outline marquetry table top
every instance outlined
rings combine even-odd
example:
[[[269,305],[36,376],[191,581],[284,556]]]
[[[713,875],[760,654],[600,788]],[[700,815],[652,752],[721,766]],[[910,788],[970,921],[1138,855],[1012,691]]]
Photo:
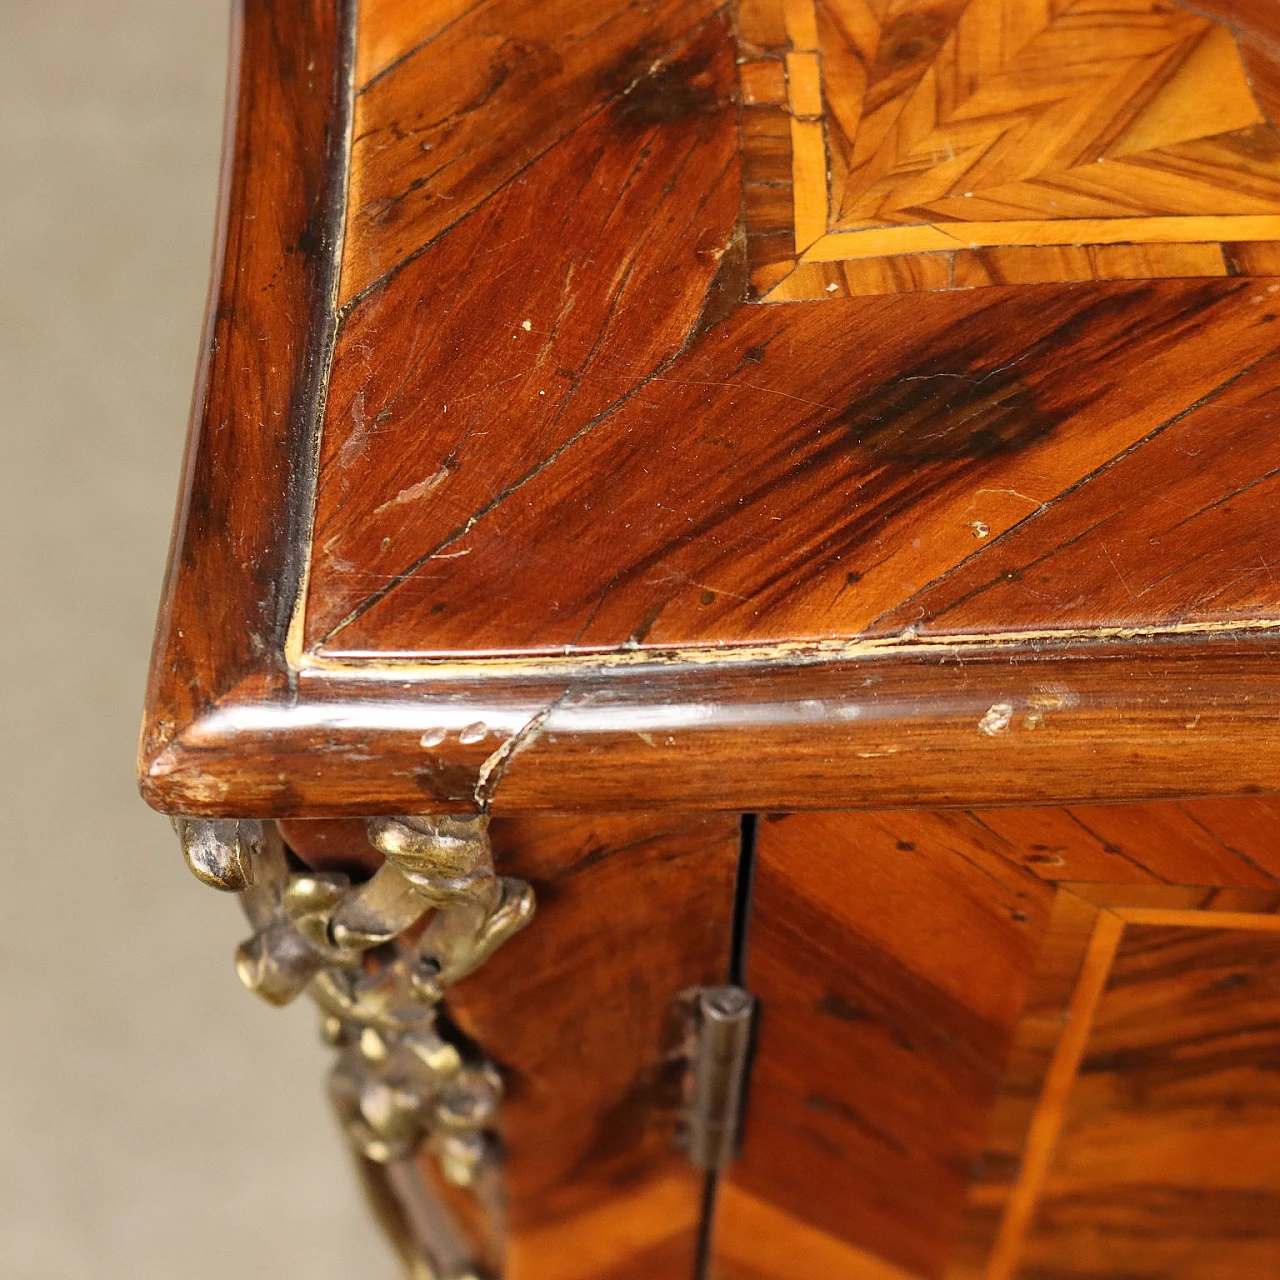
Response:
[[[352,751],[428,754],[377,774],[389,800],[492,803],[491,777],[565,743],[633,732],[669,773],[692,725],[729,735],[764,723],[782,761],[804,724],[826,740],[800,778],[760,793],[784,803],[830,799],[821,775],[839,741],[844,783],[869,800],[909,796],[910,747],[851,738],[873,713],[849,691],[899,671],[920,725],[955,724],[954,775],[933,798],[961,795],[974,751],[1085,704],[1084,683],[1131,733],[1132,788],[1189,787],[1143,717],[1172,706],[1163,734],[1229,704],[1216,754],[1246,761],[1194,789],[1280,785],[1280,768],[1241,726],[1273,683],[1272,637],[1280,625],[1280,9],[1266,0],[491,0],[248,0],[230,158],[221,271],[143,748],[147,793],[166,807],[347,811],[357,803],[331,779]],[[1104,796],[1128,784],[1086,775],[1102,721],[1080,729],[1078,775],[1046,755],[1041,788]],[[1048,681],[1008,674],[1029,653],[1064,663]],[[518,803],[544,805],[558,783],[551,764]],[[1012,754],[988,789],[1029,787]],[[686,800],[725,779],[722,764],[678,791]],[[940,672],[971,660],[1000,677]],[[332,741],[329,765],[303,748]]]

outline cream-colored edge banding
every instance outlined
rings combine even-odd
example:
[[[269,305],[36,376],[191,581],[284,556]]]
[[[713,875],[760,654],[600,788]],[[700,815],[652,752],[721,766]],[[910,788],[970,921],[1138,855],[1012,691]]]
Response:
[[[1280,618],[1184,624],[947,634],[921,636],[909,631],[881,638],[857,640],[802,640],[722,645],[713,642],[699,646],[524,655],[476,653],[473,657],[447,653],[432,659],[417,654],[398,657],[389,655],[330,657],[305,651],[290,657],[295,669],[373,677],[385,674],[393,679],[417,672],[437,677],[456,675],[547,674],[581,675],[585,669],[606,669],[653,665],[672,666],[747,666],[779,662],[819,664],[889,656],[912,656],[982,650],[1039,643],[1098,643],[1254,632],[1280,632]]]
[[[1013,1280],[1025,1237],[1050,1166],[1065,1113],[1065,1106],[1088,1044],[1096,1013],[1125,924],[1117,915],[1104,909],[1098,916],[1069,1005],[1063,1032],[1059,1038],[1028,1130],[1020,1173],[1007,1204],[986,1269],[986,1280]]]
[[[1126,925],[1140,925],[1166,927],[1187,927],[1269,932],[1280,931],[1280,916],[1249,912],[1217,911],[1209,909],[1119,907],[1107,909]]]
[[[829,202],[827,148],[822,113],[822,90],[818,43],[816,8],[812,0],[783,0],[784,20],[790,47],[785,60],[787,78],[792,156],[792,216],[796,255],[802,260],[805,252],[829,239]]]

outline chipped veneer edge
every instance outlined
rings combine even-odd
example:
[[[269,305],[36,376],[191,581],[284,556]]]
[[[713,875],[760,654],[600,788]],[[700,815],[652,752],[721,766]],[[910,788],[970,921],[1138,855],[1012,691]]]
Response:
[[[665,649],[649,648],[568,654],[443,656],[432,659],[420,655],[334,658],[305,651],[290,663],[298,670],[347,676],[358,679],[399,679],[416,674],[435,678],[520,675],[573,677],[639,667],[746,667],[784,662],[794,665],[819,665],[890,656],[961,655],[965,653],[1034,645],[1173,639],[1191,636],[1226,636],[1244,633],[1280,633],[1280,619],[1267,618],[1222,622],[1197,622],[1160,626],[1111,627],[920,635],[909,630],[879,639],[786,641],[751,645],[707,645]]]

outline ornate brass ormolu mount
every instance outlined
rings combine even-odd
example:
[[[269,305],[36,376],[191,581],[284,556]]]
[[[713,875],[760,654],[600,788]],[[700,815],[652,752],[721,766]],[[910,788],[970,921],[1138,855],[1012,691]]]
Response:
[[[174,819],[188,864],[201,881],[238,894],[255,933],[237,952],[237,969],[246,986],[271,1004],[285,1005],[306,989],[322,1010],[322,1035],[339,1051],[329,1084],[334,1104],[356,1152],[377,1162],[402,1161],[426,1144],[436,1157],[443,1176],[456,1185],[472,1187],[496,1154],[495,1122],[502,1088],[498,1073],[485,1062],[470,1061],[437,1030],[437,1008],[447,988],[467,975],[532,918],[534,893],[524,881],[496,876],[484,818],[383,817],[368,820],[369,839],[387,861],[369,880],[355,885],[346,874],[293,869],[275,824],[244,820]]]

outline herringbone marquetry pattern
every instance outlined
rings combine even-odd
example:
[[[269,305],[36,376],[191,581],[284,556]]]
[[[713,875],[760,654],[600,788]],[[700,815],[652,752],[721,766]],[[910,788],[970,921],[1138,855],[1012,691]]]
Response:
[[[1271,252],[1241,253],[1229,246],[1280,241],[1280,135],[1260,110],[1231,31],[1171,0],[819,0],[744,0],[742,17],[747,203],[755,292],[769,301],[1054,280],[1242,274],[1240,259],[1268,260]]]

